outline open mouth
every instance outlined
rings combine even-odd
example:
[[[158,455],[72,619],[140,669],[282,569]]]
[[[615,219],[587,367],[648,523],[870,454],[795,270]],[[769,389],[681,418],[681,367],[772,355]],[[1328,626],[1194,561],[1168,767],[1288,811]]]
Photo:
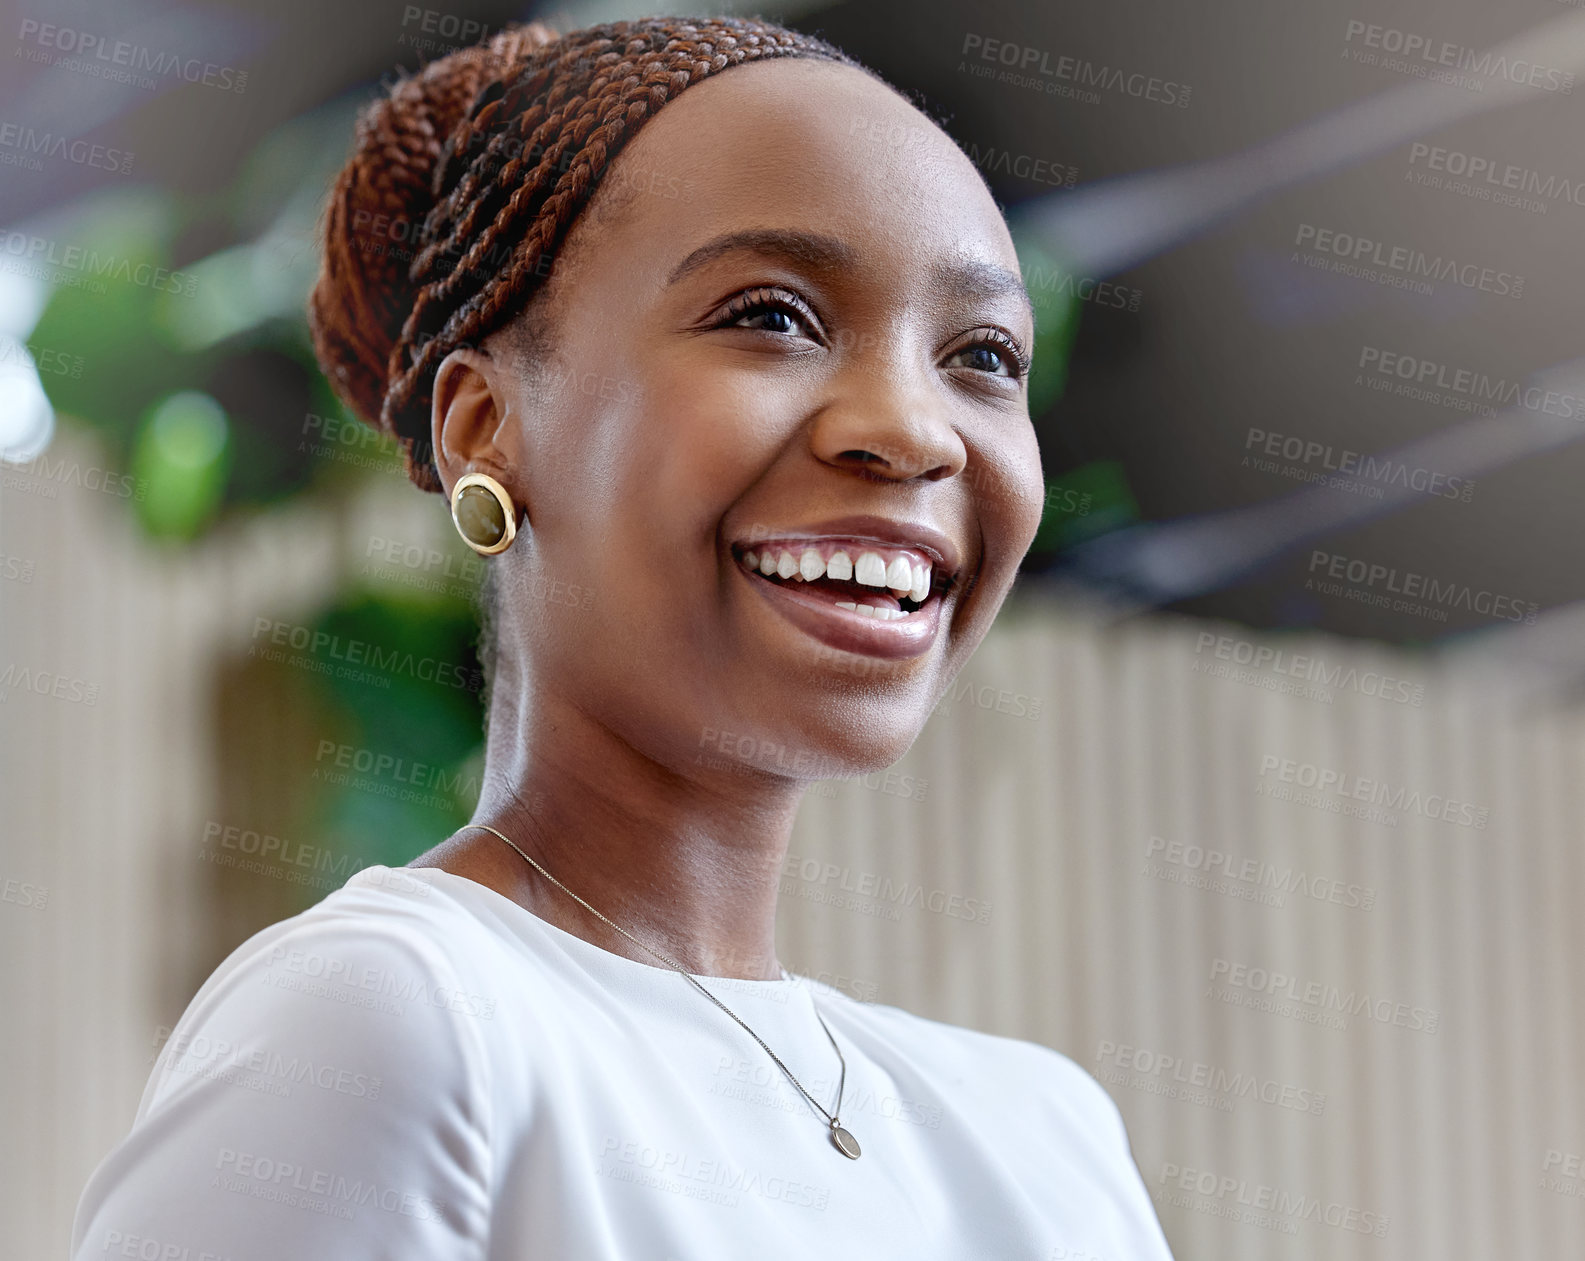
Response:
[[[855,539],[826,539],[812,540],[770,540],[733,546],[734,559],[741,567],[774,584],[792,589],[862,617],[882,622],[903,621],[915,616],[946,589],[947,581],[939,577],[933,558],[922,550]]]

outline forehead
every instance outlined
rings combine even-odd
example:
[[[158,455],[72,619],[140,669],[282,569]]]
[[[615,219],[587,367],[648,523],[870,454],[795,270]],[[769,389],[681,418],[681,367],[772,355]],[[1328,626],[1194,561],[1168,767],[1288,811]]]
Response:
[[[1017,258],[999,210],[969,158],[930,119],[889,88],[856,68],[807,59],[785,58],[736,67],[689,88],[659,111],[613,161],[584,216],[566,244],[566,253],[579,253],[577,237],[599,234],[601,254],[613,263],[619,254],[627,267],[655,266],[665,272],[703,242],[746,227],[805,230],[853,244],[859,266],[893,275],[939,273],[943,265],[993,265],[1017,272]]]

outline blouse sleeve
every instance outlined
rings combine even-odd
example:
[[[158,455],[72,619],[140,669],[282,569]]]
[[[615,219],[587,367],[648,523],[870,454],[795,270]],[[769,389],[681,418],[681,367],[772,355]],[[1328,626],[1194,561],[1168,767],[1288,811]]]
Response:
[[[1116,1102],[1100,1083],[1075,1064],[1074,1069],[1086,1078],[1095,1099],[1095,1107],[1105,1129],[1110,1135],[1116,1173],[1115,1189],[1122,1216],[1129,1222],[1131,1251],[1128,1256],[1172,1261],[1172,1255],[1147,1186],[1135,1159],[1124,1119]]]
[[[1056,1128],[1081,1137],[1082,1170],[1069,1170],[1069,1174],[1087,1179],[1086,1209],[1090,1224],[1111,1246],[1099,1255],[1137,1261],[1172,1261],[1172,1254],[1145,1181],[1134,1158],[1126,1124],[1117,1103],[1101,1083],[1076,1062],[1050,1048],[1037,1045],[1044,1066],[1043,1079],[1055,1088],[1056,1111],[1051,1124]],[[1054,1258],[1087,1256],[1086,1250],[1062,1247],[1049,1254]]]
[[[276,1261],[284,1257],[365,1261],[477,1261],[485,1255],[489,1224],[488,1070],[484,1034],[494,1016],[494,997],[470,992],[432,941],[400,927],[326,917],[267,929],[241,945],[201,987],[161,1051],[130,1132],[101,1162],[82,1193],[73,1226],[71,1258],[178,1257],[193,1261]]]

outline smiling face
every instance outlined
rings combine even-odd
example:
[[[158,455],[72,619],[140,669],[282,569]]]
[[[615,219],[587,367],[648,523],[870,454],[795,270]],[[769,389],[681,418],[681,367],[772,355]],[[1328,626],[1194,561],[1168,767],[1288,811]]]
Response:
[[[568,239],[530,315],[550,328],[551,344],[533,356],[516,351],[510,331],[491,339],[489,356],[454,352],[435,389],[437,463],[447,489],[467,471],[493,472],[528,514],[518,540],[498,558],[500,653],[524,663],[518,686],[557,696],[660,764],[698,778],[700,755],[812,779],[887,767],[908,750],[943,692],[985,634],[1037,529],[1044,489],[1022,369],[1035,332],[1012,244],[996,206],[969,160],[922,114],[867,74],[831,63],[788,58],[745,65],[691,87],[646,124],[618,158]]]

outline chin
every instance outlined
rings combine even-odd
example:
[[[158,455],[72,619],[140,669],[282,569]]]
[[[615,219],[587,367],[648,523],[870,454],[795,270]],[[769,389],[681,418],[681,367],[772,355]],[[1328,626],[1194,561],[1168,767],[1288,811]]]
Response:
[[[789,722],[787,712],[756,722],[744,719],[735,730],[706,729],[705,754],[728,765],[812,781],[873,774],[891,767],[908,752],[931,714],[928,707],[882,707],[873,696],[857,693],[848,697],[827,699],[801,721]]]

